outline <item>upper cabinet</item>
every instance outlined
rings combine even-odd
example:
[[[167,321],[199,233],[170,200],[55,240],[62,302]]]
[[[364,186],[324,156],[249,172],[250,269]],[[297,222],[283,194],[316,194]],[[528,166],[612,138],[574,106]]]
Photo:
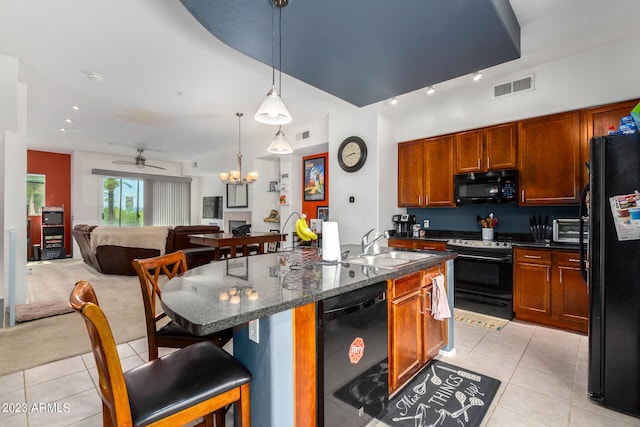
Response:
[[[398,206],[405,207],[431,207],[454,206],[453,193],[453,148],[454,138],[452,134],[438,137],[402,143],[398,144]]]
[[[517,126],[515,122],[487,128],[458,133],[455,136],[455,164],[454,173],[457,174],[516,168]]]
[[[495,126],[402,143],[398,143],[398,206],[411,208],[455,206],[453,195],[453,175],[505,169],[518,169],[519,205],[524,206],[547,205],[570,205],[579,204],[581,192],[588,179],[585,162],[589,162],[589,144],[592,137],[606,135],[611,125],[617,130],[620,118],[628,115],[640,99],[529,119]]]
[[[624,102],[606,105],[583,110],[581,119],[582,125],[582,156],[585,162],[589,162],[590,155],[589,150],[590,141],[593,137],[607,135],[609,127],[613,127],[617,131],[620,120],[620,118],[629,115],[631,110],[637,105],[640,100],[633,100]],[[585,167],[582,173],[582,186],[588,184],[588,173]]]
[[[520,205],[567,205],[579,203],[581,188],[580,112],[570,112],[541,117],[520,122],[519,127],[519,139],[518,152]]]

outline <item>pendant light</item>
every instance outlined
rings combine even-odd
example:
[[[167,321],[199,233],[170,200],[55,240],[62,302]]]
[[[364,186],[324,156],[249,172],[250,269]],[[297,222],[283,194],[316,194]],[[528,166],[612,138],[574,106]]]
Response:
[[[229,172],[223,172],[219,173],[219,179],[223,182],[229,184],[248,184],[252,183],[258,179],[258,173],[254,172],[249,172],[243,179],[242,174],[242,165],[241,142],[241,129],[240,124],[243,113],[238,112],[236,115],[238,118],[238,143],[237,166],[237,170],[232,170]]]
[[[274,138],[270,144],[267,149],[268,152],[274,154],[281,154],[281,155],[294,153],[293,150],[286,138],[282,130],[281,125]]]
[[[281,92],[282,42],[282,33],[281,18],[282,8],[288,4],[288,0],[272,0],[272,85],[267,94],[266,98],[260,106],[254,117],[256,121],[264,124],[275,125],[287,124],[291,122],[292,118],[276,89],[275,84],[275,62],[274,58],[275,52],[275,7],[279,8],[279,77],[279,86]]]

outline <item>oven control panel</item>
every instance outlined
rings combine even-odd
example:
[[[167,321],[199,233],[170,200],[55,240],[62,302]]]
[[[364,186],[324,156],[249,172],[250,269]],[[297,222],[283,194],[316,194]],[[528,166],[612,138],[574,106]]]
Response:
[[[512,242],[489,241],[477,240],[453,239],[447,240],[447,247],[452,248],[458,247],[462,248],[479,250],[510,251],[512,248]]]

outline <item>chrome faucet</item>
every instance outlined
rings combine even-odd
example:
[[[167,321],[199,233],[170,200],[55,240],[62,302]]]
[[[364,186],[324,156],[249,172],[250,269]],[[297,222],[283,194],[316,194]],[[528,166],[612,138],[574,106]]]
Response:
[[[376,230],[372,229],[363,235],[361,243],[362,247],[362,255],[367,255],[370,249],[373,247],[372,253],[376,254],[380,253],[380,248],[377,242],[383,238],[389,238],[388,230],[381,234],[376,233],[376,234],[373,240],[369,242],[369,235]]]

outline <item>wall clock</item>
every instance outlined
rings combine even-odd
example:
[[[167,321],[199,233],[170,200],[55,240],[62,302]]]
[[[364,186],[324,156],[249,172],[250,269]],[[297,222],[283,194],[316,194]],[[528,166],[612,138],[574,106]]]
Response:
[[[351,173],[360,170],[366,162],[367,154],[367,147],[365,142],[360,137],[352,136],[345,139],[341,144],[338,150],[338,163],[343,170]]]

